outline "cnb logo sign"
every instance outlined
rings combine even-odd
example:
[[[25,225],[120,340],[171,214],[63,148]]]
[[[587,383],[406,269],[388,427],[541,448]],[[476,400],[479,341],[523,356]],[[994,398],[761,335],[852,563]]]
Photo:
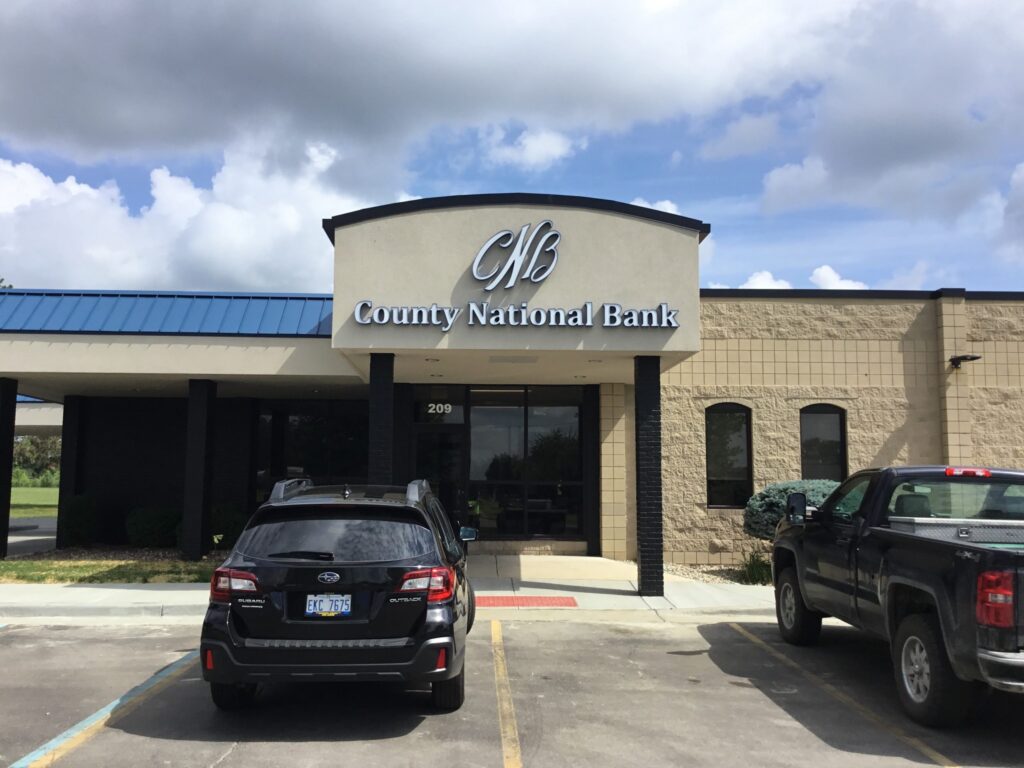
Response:
[[[511,288],[520,280],[540,283],[553,271],[558,259],[557,247],[561,236],[550,220],[543,220],[531,231],[531,224],[525,224],[517,235],[511,230],[504,230],[497,233],[485,242],[473,260],[472,273],[476,279],[486,283],[483,290],[490,291],[502,284],[505,289]],[[496,258],[487,258],[493,251]]]

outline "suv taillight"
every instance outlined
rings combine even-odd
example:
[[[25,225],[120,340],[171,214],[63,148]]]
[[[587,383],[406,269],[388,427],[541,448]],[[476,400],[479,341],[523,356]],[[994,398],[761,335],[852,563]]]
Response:
[[[251,594],[257,592],[259,588],[257,576],[249,572],[232,569],[220,568],[215,571],[211,580],[210,591],[210,601],[227,603],[233,594]]]
[[[979,625],[1001,628],[1010,628],[1014,626],[1014,571],[986,571],[979,574],[977,586],[976,618]]]
[[[402,583],[399,590],[404,592],[413,591],[426,591],[428,603],[440,602],[450,599],[454,593],[455,573],[451,567],[438,567],[436,568],[411,571],[404,574]]]

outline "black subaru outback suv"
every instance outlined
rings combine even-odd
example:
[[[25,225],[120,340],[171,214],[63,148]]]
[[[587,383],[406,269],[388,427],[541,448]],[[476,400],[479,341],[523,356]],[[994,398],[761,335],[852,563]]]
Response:
[[[251,518],[228,559],[216,570],[211,582],[210,603],[203,625],[200,652],[204,679],[210,683],[213,702],[221,709],[237,709],[253,702],[260,683],[290,681],[384,681],[431,684],[434,706],[448,710],[458,709],[464,701],[464,664],[466,637],[474,622],[475,600],[467,575],[464,542],[476,539],[476,530],[462,527],[458,532],[426,481],[414,481],[406,487],[314,487],[307,479],[279,482],[268,501]]]

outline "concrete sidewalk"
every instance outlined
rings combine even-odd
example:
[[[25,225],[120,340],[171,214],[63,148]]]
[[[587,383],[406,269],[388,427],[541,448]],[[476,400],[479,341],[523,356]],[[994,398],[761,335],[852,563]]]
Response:
[[[694,582],[666,574],[665,597],[642,597],[637,594],[636,564],[597,558],[545,556],[497,556],[475,555],[470,558],[469,571],[477,596],[488,598],[517,598],[513,603],[529,603],[518,598],[545,597],[573,598],[577,607],[556,609],[515,605],[491,609],[480,607],[483,615],[517,616],[521,618],[563,616],[566,621],[585,613],[591,618],[630,616],[666,620],[692,614],[774,613],[774,599],[771,587]],[[209,589],[207,584],[0,584],[0,620],[57,619],[121,617],[139,619],[199,621],[206,611]]]

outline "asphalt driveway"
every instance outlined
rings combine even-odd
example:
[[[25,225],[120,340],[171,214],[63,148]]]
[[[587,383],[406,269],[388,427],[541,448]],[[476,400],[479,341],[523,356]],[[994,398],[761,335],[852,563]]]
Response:
[[[439,714],[431,709],[428,692],[369,685],[284,685],[267,688],[255,710],[228,714],[214,709],[190,652],[197,646],[197,631],[190,627],[7,627],[0,630],[0,663],[6,671],[0,694],[0,763],[14,763],[78,723],[63,742],[34,756],[69,766],[173,765],[178,766],[364,765],[545,766],[800,766],[1019,765],[1024,740],[1017,725],[1024,711],[1024,700],[994,694],[975,723],[957,732],[935,732],[912,725],[898,710],[885,646],[842,626],[827,626],[820,647],[799,650],[780,644],[772,624],[706,616],[692,622],[625,624],[517,620],[479,623],[468,649],[467,702],[459,712]],[[157,683],[114,708],[110,719],[94,717],[108,703],[155,678]]]

